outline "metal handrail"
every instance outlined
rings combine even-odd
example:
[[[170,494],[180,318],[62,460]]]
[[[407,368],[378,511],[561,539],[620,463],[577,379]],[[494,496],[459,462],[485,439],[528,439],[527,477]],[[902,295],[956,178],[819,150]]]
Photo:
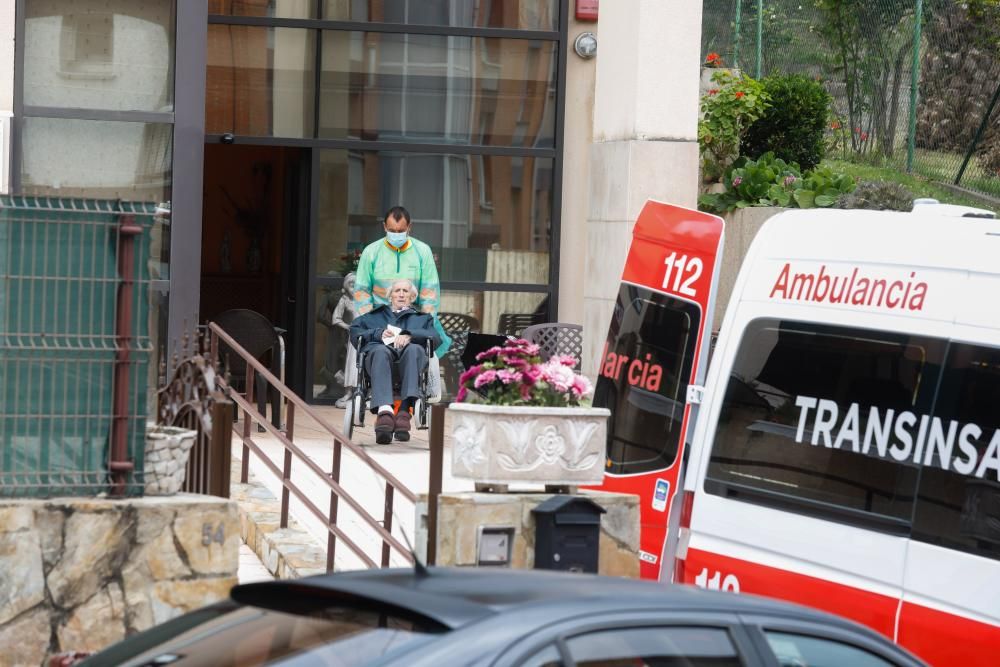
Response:
[[[326,521],[329,534],[327,557],[327,571],[333,570],[335,538],[339,538],[371,568],[377,565],[336,525],[337,511],[341,497],[383,540],[382,567],[389,564],[390,546],[409,562],[413,560],[411,552],[391,535],[391,520],[385,520],[384,526],[367,512],[339,483],[341,452],[344,445],[386,481],[385,501],[386,515],[390,517],[395,492],[412,502],[416,503],[416,495],[358,446],[332,426],[216,324],[209,322],[211,354],[214,359],[218,354],[218,341],[222,341],[246,362],[246,398],[231,390],[230,397],[243,411],[244,421],[241,437],[244,452],[241,480],[245,484],[248,477],[248,454],[252,451],[282,481],[281,528],[287,527],[289,493],[294,494],[315,517]],[[333,468],[329,474],[294,444],[294,425],[296,408],[310,417],[333,438]],[[269,422],[253,405],[254,373],[259,373],[285,400],[287,406],[286,427],[283,432]],[[293,455],[322,480],[330,492],[330,511],[325,516],[290,479]],[[250,420],[256,422],[277,439],[284,449],[284,466],[280,469],[250,437]],[[229,390],[229,384],[223,379],[222,384]]]

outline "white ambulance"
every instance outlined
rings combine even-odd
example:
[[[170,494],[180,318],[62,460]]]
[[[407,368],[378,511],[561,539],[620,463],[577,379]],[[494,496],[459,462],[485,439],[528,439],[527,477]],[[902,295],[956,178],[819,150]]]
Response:
[[[956,211],[918,205],[913,213],[817,210],[787,211],[767,221],[748,250],[731,297],[701,394],[680,501],[674,580],[714,588],[777,597],[825,609],[871,626],[934,665],[1000,665],[1000,222],[979,217],[948,217]]]

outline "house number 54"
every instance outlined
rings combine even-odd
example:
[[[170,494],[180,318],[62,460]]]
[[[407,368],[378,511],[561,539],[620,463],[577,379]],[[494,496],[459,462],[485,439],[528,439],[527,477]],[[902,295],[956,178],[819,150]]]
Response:
[[[225,537],[223,523],[218,524],[217,528],[213,531],[213,526],[209,523],[204,523],[202,530],[202,544],[205,546],[210,546],[214,541],[223,545]]]

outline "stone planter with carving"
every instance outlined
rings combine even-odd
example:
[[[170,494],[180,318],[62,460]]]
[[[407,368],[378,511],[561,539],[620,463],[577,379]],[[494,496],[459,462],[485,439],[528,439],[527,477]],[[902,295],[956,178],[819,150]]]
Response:
[[[144,468],[144,494],[149,495],[172,495],[179,491],[184,482],[189,455],[197,435],[196,431],[176,427],[159,425],[148,425],[146,433]]]
[[[599,483],[603,480],[606,442],[606,424],[610,411],[605,408],[581,407],[532,407],[492,405],[469,403],[454,403],[449,408],[452,443],[452,473],[455,477],[472,479],[482,483],[500,484],[530,482],[552,485],[578,485]]]

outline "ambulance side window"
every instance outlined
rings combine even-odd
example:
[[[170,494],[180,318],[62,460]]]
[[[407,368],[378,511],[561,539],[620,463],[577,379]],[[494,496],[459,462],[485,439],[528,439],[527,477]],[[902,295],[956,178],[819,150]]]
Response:
[[[611,411],[607,434],[607,472],[614,474],[635,474],[669,467],[677,457],[685,409],[687,385],[690,378],[700,319],[700,310],[697,304],[676,299],[638,286],[623,284],[620,289],[606,343],[603,349],[593,402],[596,407],[608,407]]]
[[[925,461],[920,481],[913,528],[913,537],[918,540],[995,559],[1000,558],[1000,430],[1000,349],[954,342],[950,347],[933,416],[939,420],[941,439],[937,438],[931,458]],[[941,451],[951,452],[946,458],[947,471],[942,464]]]
[[[920,465],[913,461],[917,415],[929,413],[946,342],[895,333],[764,319],[751,323],[743,336],[727,387],[713,445],[705,491],[850,523],[864,523],[902,533],[908,532]],[[911,440],[909,448],[895,438],[899,432]]]

